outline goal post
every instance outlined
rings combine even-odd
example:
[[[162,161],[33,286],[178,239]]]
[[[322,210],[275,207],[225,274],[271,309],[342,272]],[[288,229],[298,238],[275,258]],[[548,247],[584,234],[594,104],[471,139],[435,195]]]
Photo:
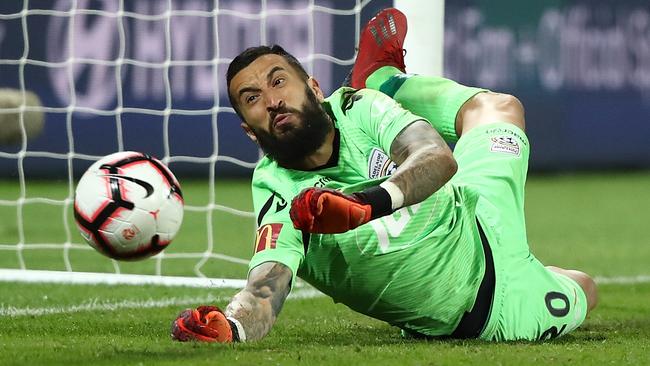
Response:
[[[27,0],[0,3],[0,120],[14,120],[12,138],[0,139],[0,281],[124,284],[151,284],[171,286],[242,287],[253,245],[255,224],[248,184],[228,184],[227,176],[249,177],[260,153],[239,129],[239,121],[229,104],[223,80],[228,63],[247,46],[279,43],[299,59],[327,93],[336,89],[352,66],[363,23],[382,8],[394,5],[406,12],[410,23],[406,46],[409,72],[442,75],[442,30],[434,37],[430,25],[441,27],[444,2],[361,0],[343,2],[332,0],[205,0],[125,1],[95,2],[88,0],[41,2]],[[77,231],[72,214],[76,182],[87,167],[107,154],[127,150],[140,151],[156,156],[169,165],[179,179],[187,198],[182,230],[168,249],[156,256],[134,264],[106,259],[87,245]],[[431,12],[431,17],[420,19],[421,12]]]
[[[422,1],[404,0],[394,0],[394,6],[405,14],[408,20],[408,30],[404,46],[407,51],[405,58],[405,62],[408,67],[408,71],[412,73],[436,76],[443,76],[444,66],[444,16],[445,0],[439,0]]]

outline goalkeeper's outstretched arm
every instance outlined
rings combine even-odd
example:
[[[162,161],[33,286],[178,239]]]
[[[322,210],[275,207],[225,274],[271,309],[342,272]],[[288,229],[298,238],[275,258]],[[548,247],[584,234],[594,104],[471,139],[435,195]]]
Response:
[[[269,333],[290,291],[292,272],[287,266],[277,262],[265,262],[252,269],[249,275],[247,285],[244,289],[234,296],[225,311],[226,316],[237,320],[245,332],[246,340],[259,340]]]
[[[292,276],[291,270],[286,266],[277,262],[264,262],[250,271],[246,287],[234,296],[224,312],[214,306],[200,306],[195,309],[185,309],[172,324],[171,334],[173,339],[179,341],[194,341],[217,342],[225,343],[260,339],[269,333],[290,291]]]

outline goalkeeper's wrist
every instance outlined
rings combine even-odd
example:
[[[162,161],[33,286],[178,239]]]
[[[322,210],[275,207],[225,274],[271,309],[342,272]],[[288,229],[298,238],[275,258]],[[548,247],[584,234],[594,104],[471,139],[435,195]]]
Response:
[[[391,198],[391,207],[393,211],[394,211],[402,207],[404,203],[404,194],[400,188],[394,183],[389,181],[383,181],[379,186],[383,188],[387,191]]]
[[[240,322],[236,319],[232,317],[228,317],[226,318],[231,328],[232,333],[233,337],[233,342],[245,342],[246,338],[246,335],[243,327]]]
[[[404,200],[404,196],[400,189],[394,183],[385,181],[380,184],[381,185],[371,187],[354,194],[360,199],[371,206],[371,220],[390,214],[402,206]]]

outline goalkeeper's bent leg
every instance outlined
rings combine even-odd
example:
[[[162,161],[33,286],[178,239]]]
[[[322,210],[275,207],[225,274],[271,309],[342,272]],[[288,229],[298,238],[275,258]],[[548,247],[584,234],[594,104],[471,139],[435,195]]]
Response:
[[[595,308],[598,303],[598,299],[597,286],[594,280],[590,276],[583,272],[576,270],[569,270],[554,266],[546,266],[546,268],[554,272],[562,274],[572,279],[579,284],[585,293],[587,300],[587,305],[588,307],[587,312],[589,312]]]
[[[370,75],[366,81],[366,87],[372,89],[380,91],[396,100],[406,109],[417,115],[427,119],[448,143],[455,143],[459,138],[455,124],[457,113],[464,103],[473,96],[486,89],[467,87],[445,78],[411,74],[405,74],[396,67],[385,66],[378,69]]]

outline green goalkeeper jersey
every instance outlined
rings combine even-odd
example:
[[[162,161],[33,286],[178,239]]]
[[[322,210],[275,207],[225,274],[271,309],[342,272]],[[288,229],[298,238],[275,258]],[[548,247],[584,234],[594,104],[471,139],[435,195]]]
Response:
[[[334,121],[336,132],[333,157],[327,165],[313,171],[286,170],[267,157],[261,160],[255,170],[252,183],[254,203],[258,227],[254,255],[249,265],[251,269],[265,261],[283,262],[292,272],[334,299],[357,311],[405,329],[433,336],[451,334],[464,312],[471,309],[484,272],[484,256],[476,226],[475,207],[479,195],[469,186],[447,184],[421,203],[400,209],[391,215],[374,220],[353,230],[339,234],[305,234],[294,228],[289,216],[290,202],[302,189],[315,186],[337,189],[350,193],[378,184],[397,168],[388,156],[392,142],[405,127],[421,118],[404,109],[391,98],[377,91],[341,88],[326,99],[323,105]],[[467,87],[468,93],[450,93],[465,99],[449,103],[457,108],[473,94]],[[466,88],[455,83],[454,88]]]

